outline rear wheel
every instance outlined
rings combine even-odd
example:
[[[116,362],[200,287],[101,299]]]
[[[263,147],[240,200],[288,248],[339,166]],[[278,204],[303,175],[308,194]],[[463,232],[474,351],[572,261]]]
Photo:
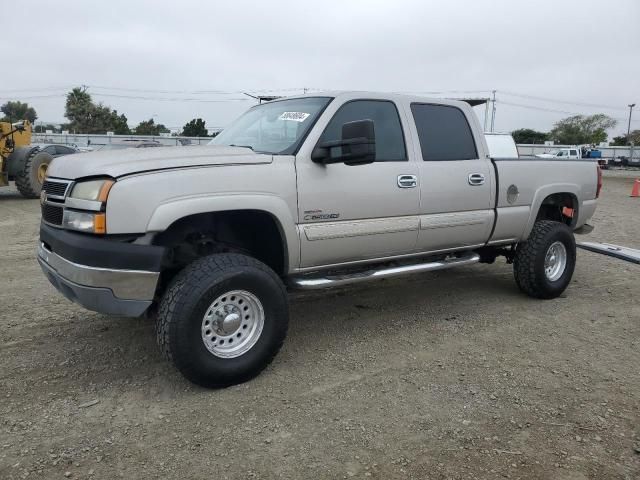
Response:
[[[288,324],[288,302],[285,288],[279,277],[264,264],[248,256],[236,254],[215,254],[195,261],[178,274],[166,291],[160,303],[156,327],[158,343],[167,358],[171,360],[183,375],[196,384],[211,388],[223,387],[243,382],[256,376],[270,363],[280,349],[286,335]]]
[[[548,299],[558,297],[566,288],[571,280],[575,266],[576,256],[576,248],[573,233],[567,225],[559,222],[544,220],[536,222],[530,235],[526,242],[519,244],[514,259],[514,274],[516,282],[521,291],[535,298]]]
[[[17,188],[22,195],[27,198],[38,198],[40,194],[42,187],[49,165],[53,159],[50,154],[33,148],[23,160],[17,171],[15,180]]]

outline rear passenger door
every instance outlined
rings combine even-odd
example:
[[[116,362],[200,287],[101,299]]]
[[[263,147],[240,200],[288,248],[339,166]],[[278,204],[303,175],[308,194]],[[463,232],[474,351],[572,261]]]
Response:
[[[493,167],[489,159],[479,157],[477,145],[467,117],[461,108],[454,105],[419,103],[411,103],[410,108],[419,142],[414,142],[420,151],[417,156],[422,159],[419,169],[421,195],[420,208],[420,229],[418,237],[418,248],[423,251],[449,250],[480,246],[488,240],[493,225],[494,213],[492,208],[493,192]]]

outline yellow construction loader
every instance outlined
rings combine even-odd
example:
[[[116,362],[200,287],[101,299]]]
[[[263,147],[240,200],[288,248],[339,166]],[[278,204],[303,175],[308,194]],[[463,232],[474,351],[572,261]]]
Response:
[[[0,122],[0,186],[9,186],[9,181],[14,180],[17,188],[22,195],[28,198],[38,198],[45,178],[48,166],[53,158],[49,153],[41,151],[38,147],[31,146],[31,139],[32,127],[29,121],[25,120],[16,123]]]

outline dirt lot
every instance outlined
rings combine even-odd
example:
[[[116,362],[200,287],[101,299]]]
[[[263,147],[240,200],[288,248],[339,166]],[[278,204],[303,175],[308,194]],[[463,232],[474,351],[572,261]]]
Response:
[[[640,478],[640,267],[580,250],[573,283],[560,299],[538,302],[519,293],[505,261],[352,288],[292,298],[292,319],[288,341],[272,366],[253,382],[224,390],[208,391],[192,386],[159,356],[149,320],[104,317],[70,304],[47,283],[34,258],[39,218],[39,201],[21,199],[13,188],[2,188],[0,200],[0,478],[276,478],[299,479],[334,478],[536,478],[581,479]],[[595,220],[596,230],[588,238],[640,248],[640,199],[629,198],[633,173],[606,172],[604,191]]]

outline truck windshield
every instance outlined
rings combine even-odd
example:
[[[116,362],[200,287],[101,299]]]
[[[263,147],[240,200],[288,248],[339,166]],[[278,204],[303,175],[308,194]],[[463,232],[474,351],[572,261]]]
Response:
[[[241,146],[250,148],[256,152],[287,155],[293,154],[319,115],[330,101],[331,97],[307,97],[294,99],[269,102],[252,108],[226,128],[208,144],[212,145]]]

